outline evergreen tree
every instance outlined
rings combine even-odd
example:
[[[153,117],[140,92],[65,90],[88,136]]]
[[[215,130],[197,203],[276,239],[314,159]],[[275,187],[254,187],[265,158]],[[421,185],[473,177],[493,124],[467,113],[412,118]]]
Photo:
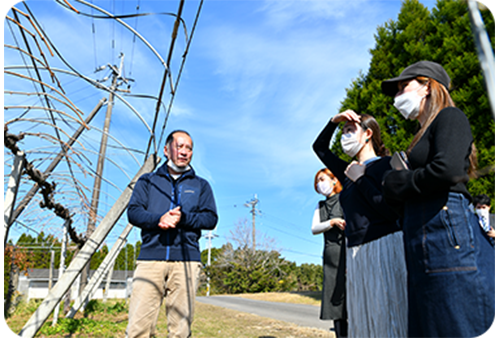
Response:
[[[138,252],[134,257],[134,251],[135,253],[134,246],[131,244],[127,243],[121,250],[116,259],[114,269],[117,270],[134,270],[135,268],[136,257],[138,256]]]
[[[297,268],[295,272],[297,276],[298,291],[318,291],[322,289],[323,279],[323,269],[321,265],[312,264],[304,263]]]
[[[217,263],[219,258],[224,249],[224,246],[220,248],[211,248],[211,251],[210,256],[211,254],[210,265],[218,264]],[[201,252],[201,261],[204,266],[208,266],[208,249],[206,249]]]
[[[142,243],[141,241],[137,241],[135,245],[135,259],[136,261],[138,257],[141,249]]]
[[[495,192],[494,187],[494,172],[488,169],[494,168],[494,124],[471,28],[467,3],[459,0],[438,0],[432,13],[417,0],[404,0],[397,21],[391,20],[378,28],[375,38],[375,47],[370,50],[372,57],[367,75],[362,73],[352,83],[341,105],[340,111],[351,109],[359,113],[366,113],[375,117],[380,124],[383,142],[392,152],[406,150],[419,126],[417,121],[406,121],[393,106],[393,99],[382,94],[380,87],[383,80],[398,76],[402,70],[411,64],[421,60],[435,61],[443,66],[452,80],[450,93],[457,107],[464,111],[470,122],[475,144],[478,150],[478,161],[482,176],[469,182],[468,188],[473,196],[482,193],[490,195],[494,207]],[[493,46],[494,46],[494,20],[491,12],[484,8],[482,14],[484,23]],[[341,151],[339,140],[339,134],[332,149],[343,158],[347,159]]]
[[[106,244],[105,244],[93,254],[91,258],[90,265],[90,269],[93,270],[97,270],[109,251],[109,250]]]
[[[323,276],[321,265],[309,264],[303,264],[299,266],[282,258],[277,251],[270,251],[258,250],[254,252],[248,247],[233,248],[232,244],[226,243],[220,248],[211,248],[211,265],[207,267],[208,250],[204,250],[201,254],[204,267],[200,285],[203,289],[207,281],[205,277],[210,276],[210,286],[211,294],[232,293],[277,292],[284,291],[317,291],[321,290]]]
[[[239,293],[250,293],[280,291],[290,291],[296,286],[296,280],[292,272],[293,265],[280,256],[279,252],[275,251],[253,250],[248,247],[242,247],[235,249],[230,245],[226,245],[216,265],[211,266],[210,273],[211,278],[218,289],[230,294]]]
[[[17,247],[24,248],[28,253],[27,258],[30,268],[37,269],[47,269],[50,267],[51,253],[51,249],[60,254],[60,247],[61,245],[57,238],[52,235],[46,235],[43,231],[35,237],[23,233],[19,238],[16,244]],[[59,254],[54,254],[54,264],[55,268],[59,267],[58,263],[60,259]]]

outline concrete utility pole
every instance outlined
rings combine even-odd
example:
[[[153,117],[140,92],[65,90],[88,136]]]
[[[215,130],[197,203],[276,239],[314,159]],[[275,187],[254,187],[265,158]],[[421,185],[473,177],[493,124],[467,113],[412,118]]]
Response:
[[[107,302],[109,291],[111,285],[112,275],[113,277],[114,266],[115,260],[112,262],[111,262],[108,273],[108,275],[107,279],[103,296],[103,302]]]
[[[204,237],[208,239],[208,245],[207,243],[208,249],[208,255],[207,262],[207,266],[210,266],[211,264],[211,239],[215,237],[218,237],[218,235],[213,234],[211,230],[210,230],[206,236]],[[206,296],[209,296],[210,294],[210,277],[207,272],[207,289]]]
[[[85,121],[85,125],[81,125],[73,135],[68,141],[67,143],[63,145],[63,149],[49,165],[44,172],[44,177],[48,177],[64,157],[67,150],[71,147],[95,116],[106,101],[103,97],[89,115]],[[40,187],[36,183],[24,197],[16,208],[12,214],[8,223],[7,222],[7,227],[10,227],[12,224],[22,212],[31,200],[35,195]],[[6,242],[7,238],[6,236],[4,243]]]
[[[86,238],[89,238],[94,231],[97,217],[101,186],[108,139],[109,131],[114,100],[114,92],[117,88],[117,84],[118,80],[122,80],[121,74],[123,67],[123,54],[120,55],[121,61],[120,68],[118,69],[114,66],[109,65],[113,73],[112,76],[113,77],[109,96],[107,109],[104,124],[101,141],[94,183],[92,198],[89,213],[89,219],[86,234]],[[80,288],[80,293],[82,293],[86,286],[88,277],[90,272],[90,262],[82,272]]]
[[[489,38],[487,33],[479,10],[477,1],[472,0],[468,0],[469,14],[473,33],[480,63],[483,73],[486,85],[487,92],[492,111],[493,118],[495,119],[495,59]]]
[[[55,253],[51,246],[50,255],[51,253],[49,272],[49,286],[48,284],[49,292],[51,288],[52,290],[53,279],[54,271],[54,267]]]
[[[7,242],[9,229],[12,222],[13,211],[18,191],[19,184],[21,176],[23,165],[25,158],[24,152],[18,152],[15,157],[5,196],[4,203],[4,230],[3,235],[4,247]]]
[[[256,205],[259,201],[256,194],[255,194],[254,198],[250,201],[245,204],[244,205],[244,206],[253,208],[252,209],[251,211],[252,215],[252,252],[255,253],[256,247],[256,237],[255,218],[256,214],[258,211],[255,207]]]
[[[68,234],[69,220],[65,222],[63,229],[62,243],[61,252],[60,262],[58,276],[58,280],[61,279],[63,273],[65,269],[65,263],[67,246]],[[59,302],[56,306],[54,310],[54,312],[52,326],[54,326],[57,324],[59,313],[59,306],[61,302]]]
[[[136,182],[143,174],[152,172],[158,163],[155,160],[155,156],[151,155],[124,190],[118,199],[106,215],[92,235],[85,243],[83,247],[73,259],[71,263],[59,280],[36,310],[20,332],[20,337],[34,337],[38,331],[65,294],[69,289],[87,263],[90,261],[92,255],[102,243],[126,209]]]

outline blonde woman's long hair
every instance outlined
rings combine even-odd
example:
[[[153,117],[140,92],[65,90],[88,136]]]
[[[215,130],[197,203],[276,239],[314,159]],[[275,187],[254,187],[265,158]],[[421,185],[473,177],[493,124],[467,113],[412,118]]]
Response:
[[[448,91],[445,87],[435,80],[431,78],[425,77],[417,77],[416,79],[420,84],[429,86],[429,96],[427,97],[427,101],[424,108],[429,110],[429,115],[426,121],[425,120],[420,129],[415,136],[408,148],[408,154],[412,150],[414,146],[418,143],[422,136],[437,116],[439,112],[445,108],[450,107],[456,107]]]
[[[424,77],[417,77],[416,80],[423,85],[429,85],[429,95],[427,98],[424,109],[428,109],[429,113],[428,118],[424,122],[412,141],[409,146],[407,152],[409,154],[413,148],[420,140],[423,135],[430,125],[441,111],[445,108],[450,107],[456,107],[447,89],[441,84],[432,78]],[[474,143],[472,143],[471,152],[469,159],[470,165],[468,171],[468,173],[471,178],[475,178],[478,165],[477,162],[477,150]]]

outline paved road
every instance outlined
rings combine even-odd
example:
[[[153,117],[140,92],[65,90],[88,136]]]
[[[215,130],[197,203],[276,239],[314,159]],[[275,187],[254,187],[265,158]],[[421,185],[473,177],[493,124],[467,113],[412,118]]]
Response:
[[[208,297],[198,297],[195,299],[199,302],[227,308],[243,312],[251,313],[260,316],[279,320],[294,323],[301,326],[312,327],[329,331],[333,326],[333,322],[320,320],[319,315],[320,307],[311,305],[295,304],[261,301],[231,296],[212,296]]]

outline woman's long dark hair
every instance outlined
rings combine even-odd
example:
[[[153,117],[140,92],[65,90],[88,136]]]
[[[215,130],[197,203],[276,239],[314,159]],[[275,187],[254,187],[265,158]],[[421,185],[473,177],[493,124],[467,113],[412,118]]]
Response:
[[[371,139],[374,150],[377,156],[381,156],[381,157],[390,155],[390,152],[386,148],[382,140],[380,128],[378,123],[374,117],[370,115],[366,114],[360,114],[360,118],[361,122],[360,125],[365,132],[368,128],[372,130],[372,137]]]

